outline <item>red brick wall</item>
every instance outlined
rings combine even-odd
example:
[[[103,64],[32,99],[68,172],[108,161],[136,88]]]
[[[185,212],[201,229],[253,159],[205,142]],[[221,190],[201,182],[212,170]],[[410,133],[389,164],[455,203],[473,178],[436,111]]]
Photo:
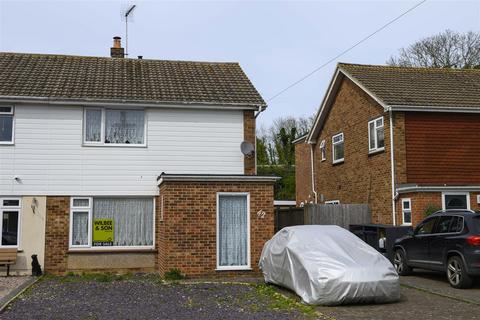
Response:
[[[442,192],[412,192],[408,193],[402,194],[398,197],[396,209],[397,213],[397,218],[398,224],[402,224],[402,205],[401,200],[407,198],[411,198],[412,216],[412,226],[418,225],[422,220],[426,218],[425,212],[428,206],[432,205],[442,210]],[[470,206],[472,210],[476,211],[480,210],[480,206],[477,202],[477,197],[480,193],[478,192],[470,192]]]
[[[390,148],[389,117],[382,107],[351,81],[345,78],[341,84],[331,110],[315,146],[315,179],[319,202],[322,194],[325,200],[338,200],[342,203],[366,203],[370,205],[372,212],[372,222],[377,223],[392,223]],[[369,156],[368,137],[368,121],[380,116],[384,116],[385,146],[385,151]],[[344,132],[344,163],[332,165],[332,136],[340,132]],[[324,138],[326,142],[326,161],[321,161],[319,145]]]
[[[251,258],[251,265],[254,272],[258,272],[258,263],[260,254],[265,242],[270,239],[274,231],[273,184],[265,183],[246,183],[192,182],[164,182],[160,188],[160,194],[157,209],[157,225],[156,242],[159,250],[158,261],[159,268],[161,275],[173,268],[178,268],[189,277],[208,276],[223,276],[251,274],[251,271],[215,271],[216,267],[216,203],[217,192],[250,192]],[[164,220],[160,221],[161,200],[163,195],[164,201]],[[263,219],[257,216],[257,212],[262,210],[266,213]]]
[[[69,243],[69,224],[70,202],[70,197],[47,197],[46,208],[45,254],[45,271],[55,273],[61,273],[66,271],[67,265],[67,254]]]
[[[314,201],[314,196],[312,192],[311,173],[311,156],[310,145],[306,143],[296,143],[295,146],[295,170],[296,192],[296,201],[299,206],[301,202],[308,203],[311,201]]]
[[[411,183],[423,184],[480,185],[480,142],[480,114],[409,112],[406,116],[406,133],[408,180]]]
[[[244,113],[244,140],[252,143],[254,147],[256,144],[255,126],[255,122],[254,111],[246,110]],[[255,163],[256,154],[250,156],[244,156],[244,174],[249,175],[256,175],[256,161]]]

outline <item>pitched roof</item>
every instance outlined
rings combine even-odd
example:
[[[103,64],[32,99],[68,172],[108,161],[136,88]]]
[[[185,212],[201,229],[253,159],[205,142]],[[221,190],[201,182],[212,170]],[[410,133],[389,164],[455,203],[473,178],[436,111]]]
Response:
[[[480,112],[480,69],[474,69],[419,68],[339,63],[322,102],[306,141],[311,143],[315,141],[325,121],[329,111],[335,99],[336,93],[345,77],[349,78],[387,110],[398,111],[432,111],[443,112],[447,111],[460,112]]]
[[[201,104],[255,106],[266,106],[265,102],[237,63],[198,62],[97,57],[39,54],[9,53],[0,53],[0,98],[42,98],[52,100],[96,101],[140,103]]]
[[[466,108],[471,107],[480,107],[480,69],[425,68],[399,67],[386,66],[364,65],[339,63],[338,67],[349,75],[354,78],[374,95],[381,100],[387,105],[392,106],[415,106],[458,107]]]

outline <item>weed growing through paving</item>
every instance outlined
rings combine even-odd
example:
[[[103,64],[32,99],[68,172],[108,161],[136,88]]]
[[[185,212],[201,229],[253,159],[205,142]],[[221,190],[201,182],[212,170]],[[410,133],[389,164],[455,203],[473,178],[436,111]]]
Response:
[[[271,310],[290,311],[297,310],[301,313],[306,316],[312,317],[316,317],[317,314],[313,306],[303,304],[281,294],[272,286],[267,284],[258,284],[254,285],[255,293],[259,296],[270,299],[270,302],[268,306]]]
[[[181,280],[185,278],[186,277],[182,274],[180,269],[176,268],[173,268],[166,272],[164,276],[165,280]]]

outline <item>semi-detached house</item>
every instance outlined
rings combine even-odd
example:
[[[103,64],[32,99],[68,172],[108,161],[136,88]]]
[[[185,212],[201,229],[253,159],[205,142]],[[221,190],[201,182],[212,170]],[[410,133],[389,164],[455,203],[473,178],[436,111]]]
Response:
[[[119,38],[115,38],[110,57],[92,57],[42,54],[0,53],[0,201],[2,240],[0,248],[18,248],[18,259],[12,270],[21,273],[30,270],[30,255],[37,254],[44,270],[56,273],[85,270],[136,270],[165,272],[176,267],[189,276],[236,274],[258,270],[257,263],[263,244],[273,235],[273,185],[275,178],[257,176],[254,152],[247,154],[241,152],[240,143],[255,144],[255,117],[267,106],[237,63],[171,61],[124,58]]]
[[[296,141],[296,203],[365,203],[370,205],[373,222],[401,225],[416,225],[431,211],[437,209],[461,209],[480,210],[480,70],[465,70],[430,68],[412,68],[339,63],[337,67],[310,132]]]

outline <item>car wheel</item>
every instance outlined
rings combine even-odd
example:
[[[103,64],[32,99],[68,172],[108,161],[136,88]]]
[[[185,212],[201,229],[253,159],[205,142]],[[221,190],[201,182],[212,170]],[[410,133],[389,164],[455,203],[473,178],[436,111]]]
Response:
[[[395,251],[393,262],[394,266],[396,270],[399,275],[404,276],[411,274],[412,270],[412,268],[407,265],[405,256],[404,251],[400,249]]]
[[[467,274],[465,266],[462,259],[458,256],[454,256],[449,258],[447,264],[447,275],[449,283],[452,287],[461,289],[464,288],[470,288],[473,284],[473,279]]]

